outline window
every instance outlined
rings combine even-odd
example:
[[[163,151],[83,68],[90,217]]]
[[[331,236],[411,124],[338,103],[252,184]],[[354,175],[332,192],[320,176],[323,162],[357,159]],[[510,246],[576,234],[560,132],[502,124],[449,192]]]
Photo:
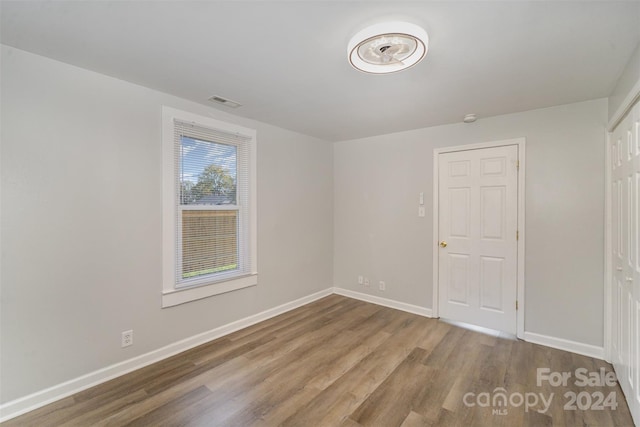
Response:
[[[182,111],[163,107],[163,308],[257,284],[256,260],[255,131]]]

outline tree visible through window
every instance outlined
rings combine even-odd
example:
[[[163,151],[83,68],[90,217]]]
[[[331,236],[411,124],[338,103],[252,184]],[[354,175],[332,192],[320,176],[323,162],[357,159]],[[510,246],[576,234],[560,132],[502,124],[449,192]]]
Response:
[[[162,110],[163,172],[163,279],[162,307],[169,307],[209,296],[257,285],[256,157],[256,130],[164,106]]]
[[[182,249],[182,280],[238,269],[238,213],[236,196],[237,192],[237,146],[182,136],[180,151],[180,190]],[[216,208],[223,205],[226,209]]]

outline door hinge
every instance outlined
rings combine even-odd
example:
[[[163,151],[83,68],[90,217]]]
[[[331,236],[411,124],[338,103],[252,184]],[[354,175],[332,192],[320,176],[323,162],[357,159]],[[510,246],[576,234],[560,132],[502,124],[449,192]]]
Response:
[[[515,305],[517,311],[518,309],[518,301],[516,299]]]
[[[519,230],[517,230],[516,233],[516,239],[518,242],[519,238]]]
[[[518,171],[520,167],[520,163],[519,160],[516,160],[516,167]]]

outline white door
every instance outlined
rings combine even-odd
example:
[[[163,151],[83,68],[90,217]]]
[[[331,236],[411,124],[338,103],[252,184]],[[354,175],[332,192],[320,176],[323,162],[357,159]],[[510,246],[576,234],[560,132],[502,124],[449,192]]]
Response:
[[[517,265],[518,145],[496,147],[444,153],[438,155],[439,192],[438,197],[439,214],[438,283],[438,300],[440,317],[516,334]]]
[[[611,193],[612,245],[612,289],[612,361],[617,375],[635,421],[640,426],[640,241],[639,205],[640,200],[640,103],[636,105],[610,136],[612,171]]]

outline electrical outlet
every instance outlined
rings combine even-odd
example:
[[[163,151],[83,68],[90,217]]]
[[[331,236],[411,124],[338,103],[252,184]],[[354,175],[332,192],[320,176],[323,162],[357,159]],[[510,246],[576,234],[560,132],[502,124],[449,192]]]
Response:
[[[361,276],[358,276],[358,284],[362,285],[363,283],[363,276],[359,275]]]
[[[364,280],[364,286],[369,287],[367,286],[371,286],[370,285],[369,279],[365,277]]]
[[[384,281],[380,281],[379,284],[379,290],[381,291],[385,291],[386,289],[386,285]]]
[[[123,331],[121,335],[121,346],[122,348],[130,346],[133,344],[133,330],[126,330],[128,331]]]

